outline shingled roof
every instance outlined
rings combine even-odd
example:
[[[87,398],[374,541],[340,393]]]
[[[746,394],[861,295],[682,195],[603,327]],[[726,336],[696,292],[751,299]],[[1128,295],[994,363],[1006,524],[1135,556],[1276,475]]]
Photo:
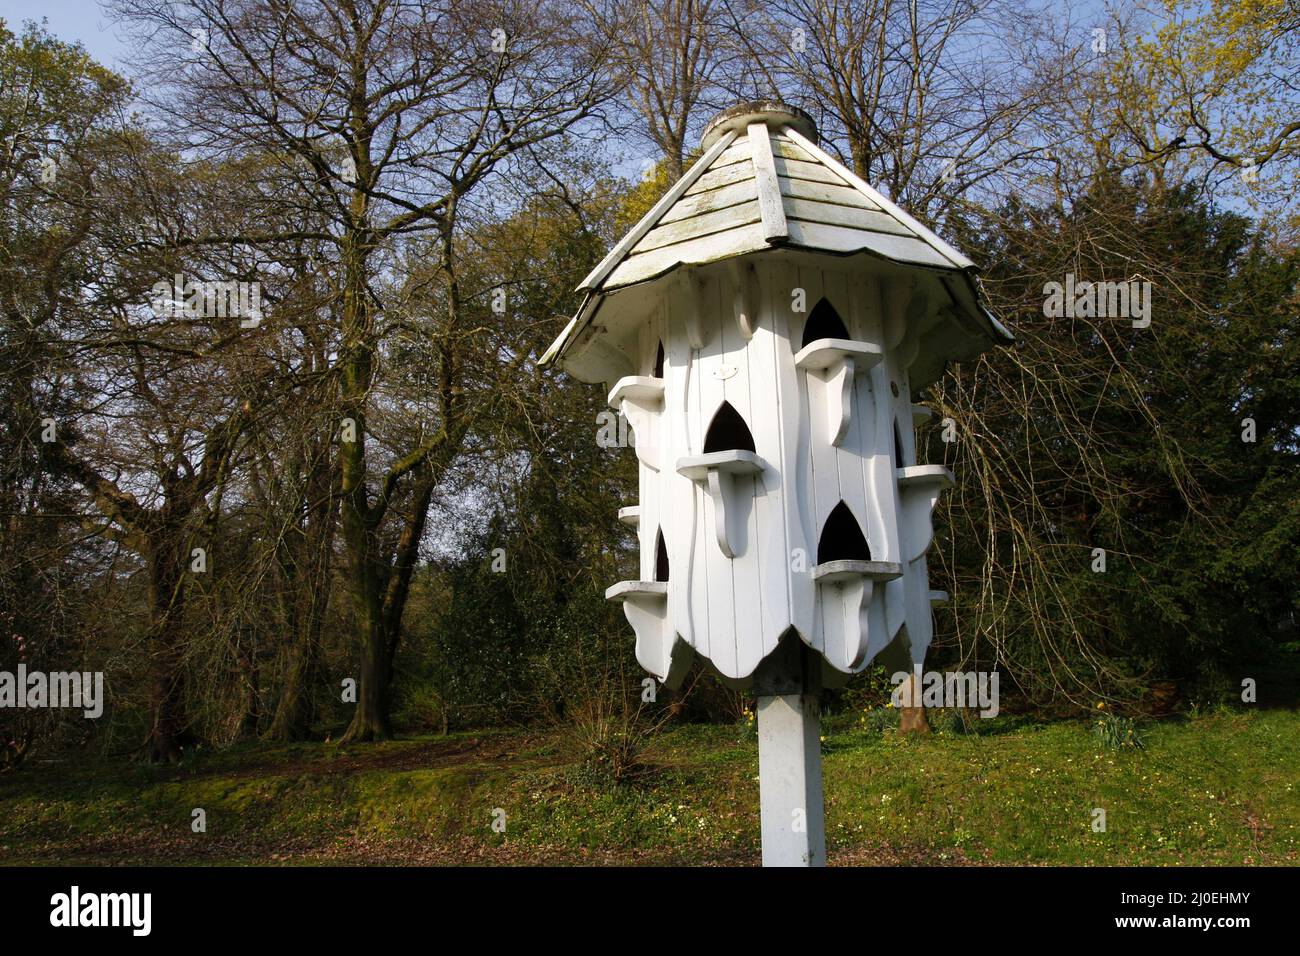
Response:
[[[698,264],[765,249],[778,244],[840,254],[864,250],[897,262],[951,269],[968,269],[974,264],[822,150],[811,138],[811,120],[787,107],[762,109],[760,104],[746,104],[715,119],[705,137],[706,151],[684,176],[580,285],[579,291],[611,290],[658,276],[682,264]],[[788,125],[777,124],[788,115]]]
[[[867,253],[893,262],[966,274],[971,302],[994,337],[1009,341],[1012,337],[980,304],[971,261],[820,148],[812,119],[801,110],[772,101],[741,104],[716,116],[704,133],[702,156],[577,287],[588,296],[582,308],[543,357],[543,364],[558,356],[587,321],[601,295],[655,278],[684,265],[699,265],[775,248],[793,248],[840,255]]]

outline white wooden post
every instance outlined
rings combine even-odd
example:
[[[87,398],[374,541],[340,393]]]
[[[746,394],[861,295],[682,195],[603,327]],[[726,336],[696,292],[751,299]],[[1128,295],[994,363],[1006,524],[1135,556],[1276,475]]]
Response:
[[[764,866],[808,867],[825,865],[824,807],[820,749],[820,695],[818,663],[809,659],[803,644],[797,640],[787,640],[757,671],[755,677],[759,747],[762,862]]]

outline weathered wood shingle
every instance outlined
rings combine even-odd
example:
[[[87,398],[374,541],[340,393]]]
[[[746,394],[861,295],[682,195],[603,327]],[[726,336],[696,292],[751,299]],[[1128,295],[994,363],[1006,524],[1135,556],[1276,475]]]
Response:
[[[863,251],[899,262],[944,268],[961,267],[928,230],[921,229],[869,194],[845,167],[783,129],[767,135],[769,163],[761,146],[743,133],[729,137],[724,147],[703,158],[682,179],[684,186],[671,203],[651,211],[634,232],[638,237],[624,249],[616,249],[582,286],[582,291],[609,291],[658,276],[682,265],[697,265],[784,245],[840,254]],[[776,234],[769,236],[763,214],[764,204],[783,220]]]
[[[815,128],[807,114],[774,104],[744,104],[719,116],[704,133],[704,154],[580,284],[577,290],[586,294],[581,309],[541,359],[543,365],[561,356],[574,341],[584,336],[606,296],[686,267],[703,265],[779,248],[843,255],[861,253],[896,263],[953,273],[955,307],[975,326],[1004,342],[1010,335],[983,306],[972,262],[818,146]]]

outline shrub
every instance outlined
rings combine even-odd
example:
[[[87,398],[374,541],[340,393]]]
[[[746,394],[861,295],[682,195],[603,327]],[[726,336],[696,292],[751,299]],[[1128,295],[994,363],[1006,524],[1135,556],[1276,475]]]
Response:
[[[1097,719],[1094,725],[1094,735],[1103,746],[1113,750],[1132,749],[1145,750],[1145,741],[1142,732],[1132,719],[1108,712]]]

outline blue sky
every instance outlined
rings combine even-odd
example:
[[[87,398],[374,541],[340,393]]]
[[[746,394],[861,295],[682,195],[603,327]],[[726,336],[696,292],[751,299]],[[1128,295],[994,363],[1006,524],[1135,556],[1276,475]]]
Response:
[[[69,41],[79,41],[98,62],[110,67],[117,66],[127,52],[126,46],[118,37],[109,17],[104,11],[99,0],[0,0],[0,17],[16,32],[25,20],[48,20],[48,30],[58,38]],[[1100,16],[1105,6],[1104,0],[1066,0],[1077,20]]]
[[[125,45],[119,40],[108,16],[96,0],[0,0],[0,17],[17,33],[25,20],[47,20],[49,32],[60,39],[68,41],[80,41],[94,59],[107,66],[114,66],[127,51]]]

